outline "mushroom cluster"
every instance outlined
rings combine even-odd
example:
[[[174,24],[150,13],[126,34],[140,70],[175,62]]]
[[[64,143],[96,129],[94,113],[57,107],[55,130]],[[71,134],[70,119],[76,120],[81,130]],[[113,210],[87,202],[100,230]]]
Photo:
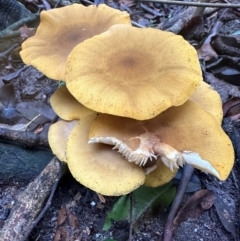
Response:
[[[62,120],[52,125],[49,131],[49,143],[53,152],[61,160],[67,162],[72,175],[82,184],[103,195],[116,196],[129,193],[141,185],[156,187],[169,182],[175,175],[179,167],[187,163],[222,180],[227,178],[232,168],[234,160],[233,144],[221,128],[222,114],[222,109],[220,97],[210,86],[203,82],[201,70],[195,49],[180,36],[152,28],[141,29],[131,26],[126,13],[114,10],[114,14],[109,10],[109,18],[114,20],[110,25],[109,21],[105,27],[107,15],[101,23],[100,9],[109,9],[106,5],[98,5],[83,15],[86,27],[81,24],[80,33],[75,29],[76,33],[62,39],[60,45],[56,45],[59,33],[55,34],[55,40],[51,40],[51,45],[59,46],[50,51],[49,46],[44,47],[45,33],[39,28],[35,36],[25,42],[21,55],[25,63],[33,65],[47,75],[57,80],[64,80],[67,85],[58,89],[52,96],[50,100],[52,107]],[[57,13],[57,8],[52,16],[50,11],[43,14],[44,28],[51,28]],[[61,57],[56,49],[65,42],[74,40],[69,46]],[[91,15],[91,21],[97,18],[99,22],[86,24],[86,18]],[[83,8],[87,12],[89,7],[73,4],[73,8]],[[33,54],[31,48],[36,48],[35,51],[42,51],[42,55]],[[88,31],[87,37],[80,37],[83,31]],[[65,25],[65,35],[72,27]],[[48,66],[53,66],[51,71],[46,70]],[[41,44],[37,44],[37,39],[41,39]],[[59,18],[61,22],[67,19]]]

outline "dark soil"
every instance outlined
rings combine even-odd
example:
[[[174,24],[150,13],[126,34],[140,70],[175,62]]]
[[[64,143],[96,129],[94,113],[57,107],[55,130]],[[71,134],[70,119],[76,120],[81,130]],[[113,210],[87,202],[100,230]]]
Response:
[[[109,238],[113,238],[118,241],[126,241],[129,237],[129,225],[128,221],[122,221],[115,223],[109,231],[102,231],[103,224],[107,214],[117,200],[117,197],[105,197],[107,203],[102,203],[96,193],[84,187],[73,179],[70,173],[67,172],[61,180],[49,208],[44,216],[34,229],[28,239],[28,241],[61,241],[59,240],[103,241]],[[214,189],[217,196],[216,205],[204,213],[196,219],[189,219],[181,224],[178,229],[174,238],[175,241],[229,241],[240,240],[240,200],[239,186],[240,184],[240,169],[239,156],[240,126],[236,123],[230,121],[226,121],[224,128],[230,136],[233,141],[236,152],[236,161],[232,172],[228,179],[224,182],[219,181],[212,177],[196,171],[196,175],[200,177],[202,188]],[[24,101],[39,101],[49,105],[49,98],[54,91],[58,86],[58,82],[50,80],[31,67],[24,70],[17,76],[8,81],[13,84],[15,92],[15,98],[11,106]],[[134,226],[132,241],[159,241],[168,215],[169,208],[163,210],[159,207],[148,211]],[[29,180],[0,178],[0,228],[7,218],[14,203],[14,198],[42,170],[40,168]],[[139,23],[148,26],[152,25],[156,26],[162,18],[150,14],[141,8],[139,4],[129,7],[125,4],[120,4],[121,7],[129,8],[133,13],[133,19]],[[224,18],[224,22],[219,33],[227,35],[239,30],[240,14],[235,15],[233,10],[229,10],[228,17]],[[23,67],[22,62],[12,63],[10,70],[8,59],[4,59],[0,64],[0,77],[16,71]],[[46,135],[50,123],[54,120],[54,116],[41,124],[36,122],[31,125],[29,130],[33,131],[40,126],[42,131]],[[229,219],[232,222],[227,223],[219,218],[219,214],[224,208],[228,209]],[[196,34],[196,38],[190,40],[195,44],[199,42],[199,38],[206,36],[206,26],[202,30],[201,34]],[[168,8],[169,13],[177,15],[184,8],[172,6]],[[30,120],[22,116],[14,120],[12,124],[21,123],[26,123]],[[61,216],[64,209],[67,209],[67,214],[62,222],[60,222]],[[193,194],[191,193],[186,193],[183,203]],[[206,25],[210,21],[208,18],[203,18]],[[156,3],[155,8],[160,10],[160,5]],[[0,145],[5,145],[5,143],[0,143]],[[5,84],[2,81],[1,86]],[[24,155],[27,155],[28,149]],[[39,155],[37,151],[35,155]]]

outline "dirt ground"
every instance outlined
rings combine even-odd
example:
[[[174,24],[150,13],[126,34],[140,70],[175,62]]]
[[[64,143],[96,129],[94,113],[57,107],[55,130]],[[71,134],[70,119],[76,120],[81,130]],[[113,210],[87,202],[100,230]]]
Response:
[[[81,185],[67,172],[61,180],[49,208],[43,217],[30,234],[28,241],[63,241],[67,240],[100,241],[114,239],[118,241],[127,241],[129,237],[129,223],[125,221],[116,222],[109,231],[103,231],[102,227],[107,214],[112,208],[118,197],[105,197],[107,203],[102,203],[96,193]],[[240,165],[239,161],[240,149],[240,127],[239,120],[233,121],[227,116],[223,122],[223,128],[233,141],[236,155],[235,165],[228,179],[224,182],[196,170],[194,174],[200,178],[200,187],[212,190],[216,193],[217,198],[213,207],[206,211],[199,217],[195,219],[189,219],[180,225],[174,238],[175,241],[240,241],[240,195],[239,191],[240,179]],[[9,123],[13,124],[26,124],[32,118],[26,110],[34,107],[26,105],[22,106],[17,104],[24,102],[34,102],[45,103],[41,110],[46,118],[32,123],[29,127],[29,131],[33,132],[38,128],[43,135],[47,136],[48,127],[56,118],[55,114],[49,112],[49,97],[58,87],[58,82],[48,79],[35,69],[31,67],[24,69],[17,75],[7,79],[2,77],[18,71],[25,66],[21,61],[9,63],[9,58],[3,58],[0,63],[0,88],[8,83],[13,86],[14,90],[13,98],[8,106],[8,115],[1,113],[0,120],[1,124]],[[144,214],[134,227],[132,241],[159,241],[167,218],[170,207],[163,209],[159,207]],[[17,178],[0,178],[0,228],[2,227],[9,214],[14,203],[14,198],[44,168],[40,166],[38,171],[29,178]],[[122,1],[117,6],[126,10],[131,11],[133,20],[139,24],[146,26],[157,26],[164,16],[157,16],[155,11],[162,13],[160,4],[145,4],[152,9],[151,13],[139,4],[132,5],[127,1]],[[240,27],[240,11],[229,10],[224,16],[219,34],[227,36],[238,31]],[[210,14],[201,19],[201,29],[198,24],[196,30],[192,27],[187,29],[193,33],[189,41],[196,47],[207,35],[209,24],[217,23]],[[185,8],[173,6],[169,7],[164,6],[169,15],[173,13],[176,18]],[[12,143],[0,142],[0,153],[6,153]],[[187,192],[184,197],[183,205],[193,193]],[[32,150],[25,149],[24,155],[32,155]],[[63,221],[59,222],[61,214],[67,212]],[[240,61],[234,67],[240,72]],[[225,210],[228,217],[221,217]],[[18,106],[18,112],[11,111]],[[22,153],[21,147],[15,151]],[[36,151],[36,156],[42,155]],[[114,5],[115,1],[109,4]],[[231,56],[236,58],[240,56]]]

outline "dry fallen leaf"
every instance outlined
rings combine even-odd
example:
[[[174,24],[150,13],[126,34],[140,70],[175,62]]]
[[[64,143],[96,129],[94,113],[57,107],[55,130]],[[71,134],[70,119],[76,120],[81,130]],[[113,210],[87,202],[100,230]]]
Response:
[[[24,40],[34,35],[36,31],[36,29],[34,28],[28,28],[25,24],[23,27],[19,28],[21,38]]]
[[[225,103],[229,98],[229,96],[236,97],[240,97],[240,91],[238,87],[231,84],[225,82],[219,79],[212,74],[207,72],[204,73],[205,81],[208,83],[212,86],[212,88],[216,90],[219,94],[221,98],[223,103]]]
[[[235,97],[228,100],[228,101],[223,104],[223,112],[224,116],[233,116],[240,113],[240,99],[239,97]]]
[[[62,207],[58,213],[58,217],[57,224],[58,226],[63,224],[65,221],[67,217],[67,212],[65,204],[63,207],[62,205]]]
[[[69,202],[68,204],[62,206],[58,213],[57,225],[57,229],[55,234],[54,241],[72,241],[79,240],[76,238],[80,237],[80,232],[78,228],[79,227],[79,223],[77,218],[75,214],[71,209],[69,206]]]
[[[119,0],[119,2],[118,0],[119,4],[121,4],[125,5],[129,7],[136,5],[136,2],[133,0]]]
[[[178,213],[173,223],[174,225],[173,229],[176,230],[181,223],[185,221],[189,218],[197,218],[206,210],[210,208],[211,208],[214,203],[215,199],[215,195],[213,191],[210,191],[206,189],[202,189],[202,190],[197,191],[187,202]]]
[[[197,51],[199,59],[204,59],[202,60],[208,61],[214,58],[214,59],[218,57],[218,55],[217,54],[209,43],[206,43],[202,45],[201,48],[200,47]]]

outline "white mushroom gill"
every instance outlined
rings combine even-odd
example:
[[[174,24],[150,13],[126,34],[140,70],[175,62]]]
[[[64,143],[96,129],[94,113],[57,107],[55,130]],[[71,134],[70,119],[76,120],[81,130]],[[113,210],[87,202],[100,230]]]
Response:
[[[140,145],[136,150],[132,150],[127,144],[120,140],[114,137],[94,137],[90,139],[88,143],[92,144],[95,143],[102,143],[115,146],[112,149],[117,149],[128,161],[144,167],[149,160],[157,159],[157,157],[160,157],[163,163],[172,171],[176,168],[182,167],[186,163],[190,164],[196,168],[213,175],[219,178],[219,174],[215,168],[207,161],[202,159],[199,154],[190,151],[186,151],[180,152],[175,149],[171,146],[161,141],[157,134],[149,132],[145,133],[137,137],[140,141]],[[151,171],[155,169],[154,167]]]

